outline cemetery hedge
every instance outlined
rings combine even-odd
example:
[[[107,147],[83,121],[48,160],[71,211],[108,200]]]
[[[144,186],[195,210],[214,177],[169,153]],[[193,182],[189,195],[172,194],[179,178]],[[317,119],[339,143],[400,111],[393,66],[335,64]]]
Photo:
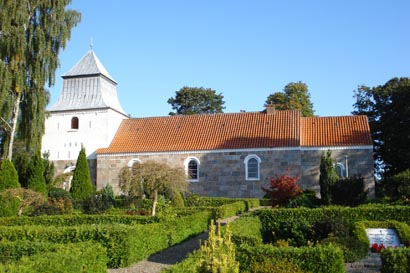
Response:
[[[258,200],[254,201],[245,200],[239,201],[239,199],[229,204],[227,197],[222,209],[213,207],[185,209],[166,214],[159,217],[147,217],[123,215],[91,215],[20,217],[14,217],[0,218],[0,240],[13,242],[17,244],[21,242],[32,242],[38,245],[42,245],[69,244],[98,243],[106,250],[107,260],[107,267],[112,268],[124,267],[144,259],[151,255],[207,230],[208,226],[212,217],[230,217],[246,211],[250,207],[259,205]],[[1,268],[20,268],[19,262],[8,260]],[[36,253],[28,257],[36,257]],[[21,272],[25,272],[23,267]]]
[[[56,244],[48,242],[36,242],[20,240],[12,242],[4,240],[0,242],[0,256],[2,260],[0,264],[0,272],[16,273],[41,272],[70,273],[84,272],[95,273],[100,273],[107,272],[107,262],[106,249],[100,244],[88,242],[73,244]]]
[[[381,252],[382,268],[382,273],[401,273],[410,272],[410,249],[408,248],[387,248]]]

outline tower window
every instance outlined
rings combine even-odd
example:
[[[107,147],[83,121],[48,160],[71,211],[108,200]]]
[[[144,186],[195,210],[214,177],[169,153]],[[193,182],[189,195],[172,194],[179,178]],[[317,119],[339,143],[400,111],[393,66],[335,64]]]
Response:
[[[71,120],[71,129],[79,129],[79,121],[78,117],[73,117]]]

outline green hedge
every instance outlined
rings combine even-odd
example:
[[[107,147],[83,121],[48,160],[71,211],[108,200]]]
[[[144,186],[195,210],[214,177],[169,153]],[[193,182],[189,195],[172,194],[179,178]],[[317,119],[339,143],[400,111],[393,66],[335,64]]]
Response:
[[[263,232],[269,232],[279,227],[280,223],[286,222],[290,219],[295,219],[312,224],[325,219],[332,219],[340,217],[349,225],[349,228],[353,228],[355,223],[361,221],[382,221],[395,220],[401,222],[407,222],[410,217],[410,206],[398,206],[376,205],[368,205],[353,208],[345,207],[327,207],[314,209],[302,208],[287,209],[283,208],[279,209],[265,209],[254,212],[260,219],[262,223]]]
[[[26,240],[36,242],[71,243],[75,243],[89,241],[100,242],[107,250],[107,255],[109,259],[108,266],[112,268],[124,267],[144,259],[155,253],[156,253],[199,233],[206,231],[210,218],[210,211],[203,211],[192,215],[161,222],[142,225],[126,225],[122,224],[100,225],[57,226],[0,226],[0,240],[4,239],[12,241]]]
[[[243,216],[229,224],[232,234],[232,240],[236,245],[247,244],[251,246],[256,246],[262,244],[262,236],[261,232],[262,226],[259,218],[252,216]]]
[[[410,272],[410,249],[408,248],[390,248],[386,249],[381,252],[382,268],[382,272],[385,273],[403,273]]]
[[[16,273],[35,272],[75,273],[80,272],[102,273],[107,271],[107,262],[106,249],[99,244],[89,242],[85,243],[71,244],[57,244],[25,241],[11,242],[2,241],[0,244],[0,255],[2,258],[2,263],[0,263],[0,272]]]
[[[137,224],[143,224],[159,222],[159,219],[156,217],[136,216],[124,215],[55,215],[49,216],[23,217],[10,217],[0,218],[0,226],[15,226],[34,225],[57,226],[69,226],[84,225],[115,224],[124,224],[128,225]]]
[[[268,245],[262,245],[254,247],[243,245],[238,248],[237,255],[237,259],[240,264],[240,272],[252,272],[252,265],[264,262],[268,260],[273,263],[285,260],[300,267],[304,272],[327,273],[345,273],[344,265],[343,254],[339,248],[332,246],[305,247],[297,248],[289,247],[283,248],[279,248]]]

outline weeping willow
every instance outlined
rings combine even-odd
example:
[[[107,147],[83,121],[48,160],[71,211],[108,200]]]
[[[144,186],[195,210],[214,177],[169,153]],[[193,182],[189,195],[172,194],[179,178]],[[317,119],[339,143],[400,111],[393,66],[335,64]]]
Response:
[[[54,85],[55,79],[55,72],[59,64],[58,54],[60,50],[65,48],[67,42],[70,38],[71,30],[80,22],[80,13],[68,8],[72,0],[0,0],[0,118],[0,138],[1,154],[3,158],[7,158],[11,160],[15,136],[26,144],[26,149],[36,152],[41,150],[41,139],[44,133],[45,109],[49,99],[49,94],[46,88]]]

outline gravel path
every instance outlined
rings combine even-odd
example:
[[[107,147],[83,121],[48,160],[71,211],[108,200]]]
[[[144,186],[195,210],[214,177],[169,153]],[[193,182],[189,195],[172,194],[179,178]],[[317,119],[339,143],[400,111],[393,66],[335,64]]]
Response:
[[[201,243],[208,239],[208,232],[204,232],[180,244],[171,247],[159,253],[155,254],[151,256],[146,260],[141,261],[129,267],[125,268],[112,269],[108,269],[107,273],[159,273],[163,268],[171,266],[185,259],[187,255],[195,250],[199,249]],[[221,221],[222,225],[233,221],[240,216],[234,216]]]

